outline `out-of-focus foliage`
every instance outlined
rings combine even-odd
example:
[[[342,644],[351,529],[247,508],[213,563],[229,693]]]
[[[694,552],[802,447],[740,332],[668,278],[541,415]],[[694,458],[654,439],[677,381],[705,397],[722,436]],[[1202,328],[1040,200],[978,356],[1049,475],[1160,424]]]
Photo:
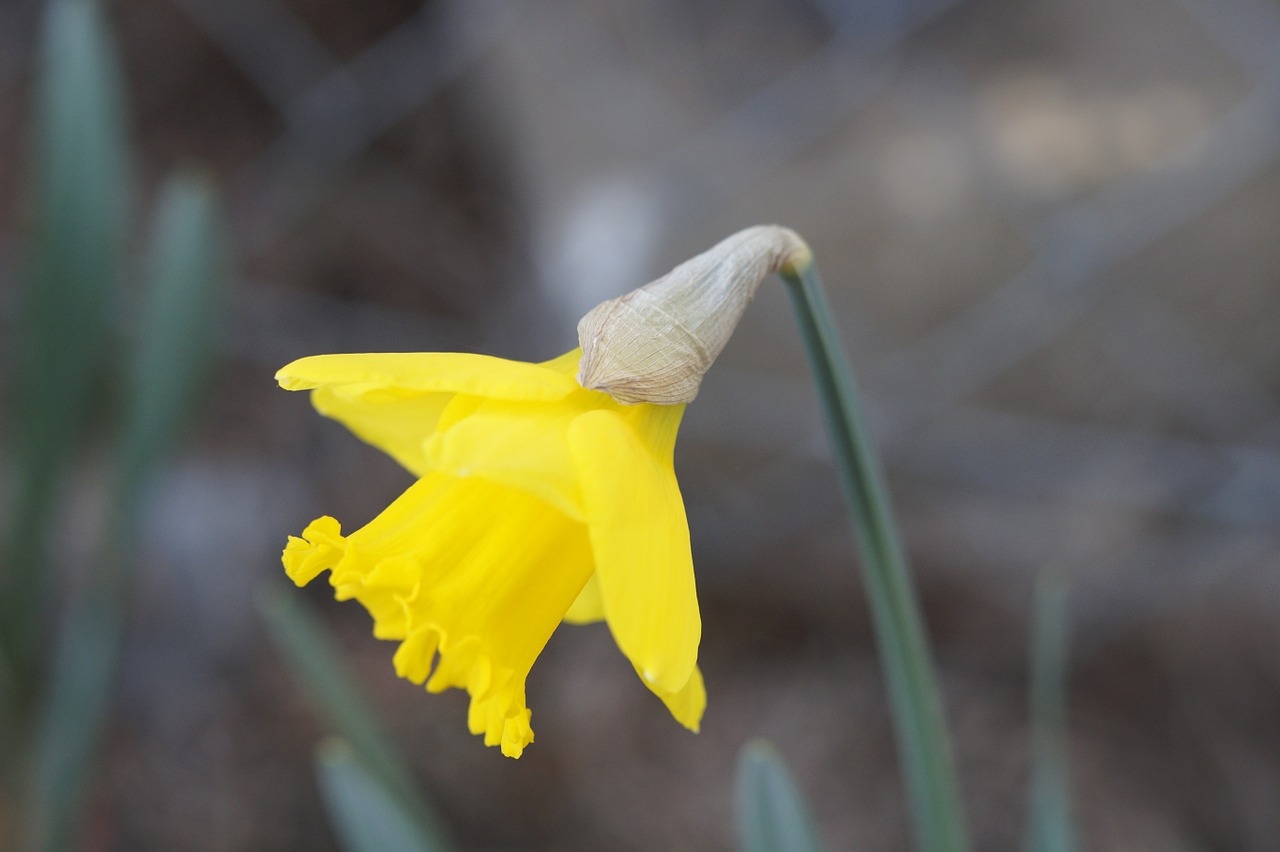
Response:
[[[211,187],[201,179],[180,176],[167,183],[158,204],[149,252],[149,275],[138,306],[142,320],[135,335],[133,369],[126,379],[124,422],[112,456],[116,467],[104,540],[87,579],[87,588],[73,601],[63,619],[39,726],[28,816],[36,847],[54,850],[65,848],[73,836],[77,813],[92,766],[97,737],[109,710],[112,683],[134,570],[133,543],[148,479],[176,436],[196,398],[210,353],[210,337],[217,314],[223,262]]]
[[[1027,848],[1031,852],[1073,852],[1076,848],[1074,823],[1071,808],[1067,706],[1069,675],[1069,609],[1067,592],[1063,578],[1048,572],[1040,578],[1036,591],[1031,650],[1030,704],[1031,708],[1032,768]]]
[[[362,832],[366,822],[354,816],[355,805],[346,805],[336,812],[334,798],[349,787],[365,798],[390,797],[377,807],[394,807],[435,850],[449,848],[441,821],[430,809],[395,748],[382,731],[374,713],[342,661],[341,653],[325,628],[307,610],[295,592],[281,590],[269,584],[258,589],[257,605],[277,646],[329,729],[346,741],[345,749],[355,755],[348,760],[333,759],[342,766],[327,770],[322,751],[320,761],[321,777],[327,779],[326,798],[330,812],[348,839]]]
[[[123,426],[117,452],[119,506],[129,506],[121,520],[131,528],[136,522],[136,504],[146,481],[163,452],[170,447],[201,393],[213,352],[214,336],[222,314],[223,284],[227,262],[217,219],[213,190],[207,178],[193,173],[171,179],[164,187],[154,213],[146,289],[139,304],[132,369],[129,375]]]
[[[61,494],[62,479],[86,432],[107,348],[109,315],[121,266],[123,242],[128,232],[129,171],[120,73],[97,3],[86,0],[57,0],[48,4],[41,47],[31,150],[30,227],[21,252],[25,270],[16,333],[13,418],[15,482],[13,508],[5,520],[4,573],[0,577],[0,634],[4,649],[3,685],[13,692],[10,705],[29,703],[42,642],[48,638],[49,577],[47,553]]]
[[[209,358],[225,269],[212,189],[206,180],[177,176],[162,190],[148,247],[144,287],[129,298],[117,291],[127,265],[120,248],[131,229],[124,103],[110,35],[95,0],[56,0],[47,6],[37,109],[37,143],[33,149],[32,228],[22,252],[28,261],[16,326],[23,331],[17,358],[15,422],[17,482],[5,552],[8,567],[2,592],[5,661],[4,726],[9,820],[0,820],[12,843],[43,850],[63,850],[75,844],[82,802],[92,775],[98,737],[109,714],[118,654],[129,603],[137,524],[148,481],[196,402]],[[110,397],[101,388],[118,388],[124,403],[110,456],[112,470],[105,524],[78,593],[65,606],[54,603],[48,553],[51,531],[60,524],[60,481],[91,433],[93,403]],[[107,369],[112,320],[119,315],[132,356],[123,377]],[[54,609],[64,610],[55,639],[49,616]]]
[[[381,852],[392,850],[407,852],[443,852],[450,847],[420,825],[419,821],[409,813],[399,797],[376,775],[365,768],[348,744],[340,740],[328,740],[318,747],[316,757],[316,771],[328,814],[347,852]]]
[[[821,852],[822,848],[803,797],[775,749],[767,743],[757,740],[747,744],[739,755],[734,797],[735,817],[740,852]]]

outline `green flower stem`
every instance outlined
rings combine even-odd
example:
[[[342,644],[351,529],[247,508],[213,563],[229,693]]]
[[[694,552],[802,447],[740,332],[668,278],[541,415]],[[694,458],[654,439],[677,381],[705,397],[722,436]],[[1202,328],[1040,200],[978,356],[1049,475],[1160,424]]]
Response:
[[[861,414],[854,380],[811,255],[803,252],[779,272],[788,285],[830,433],[835,461],[850,511],[883,669],[885,673],[919,848],[933,852],[961,852],[969,846],[941,703],[918,600],[891,510],[888,493],[869,432]]]

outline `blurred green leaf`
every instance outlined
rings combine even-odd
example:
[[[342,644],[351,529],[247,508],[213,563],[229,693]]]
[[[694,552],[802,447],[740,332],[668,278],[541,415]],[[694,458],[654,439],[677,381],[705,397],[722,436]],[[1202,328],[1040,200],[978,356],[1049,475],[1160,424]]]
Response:
[[[204,181],[177,177],[167,184],[158,205],[149,279],[134,361],[136,365],[117,458],[118,470],[107,538],[95,564],[86,593],[73,602],[60,633],[38,738],[36,742],[28,814],[31,849],[58,850],[68,848],[73,841],[99,735],[107,716],[133,563],[133,543],[146,476],[177,433],[189,404],[198,389],[211,338],[212,309],[219,291],[221,265],[212,193]]]
[[[748,742],[739,755],[735,791],[735,808],[740,852],[819,852],[822,848],[801,794],[774,748],[763,740]]]
[[[272,585],[264,585],[257,590],[256,602],[275,642],[329,729],[350,743],[362,764],[413,818],[423,834],[438,849],[450,848],[442,824],[426,803],[403,762],[398,757],[394,747],[381,730],[373,711],[343,665],[340,652],[324,626],[306,610],[298,595]]]
[[[45,573],[47,537],[58,499],[60,475],[86,427],[95,380],[101,370],[107,338],[109,307],[128,224],[128,164],[122,89],[116,58],[99,6],[91,0],[51,0],[46,9],[36,96],[31,228],[24,250],[25,281],[16,328],[15,433],[18,489],[8,520],[0,622],[15,701],[29,692],[47,595]]]
[[[163,187],[154,215],[145,301],[141,308],[124,423],[118,450],[119,463],[117,521],[131,526],[145,479],[165,450],[171,446],[201,389],[210,358],[223,288],[225,260],[212,187],[206,179],[193,175],[172,177]]]
[[[1029,825],[1027,846],[1030,852],[1072,852],[1076,847],[1070,800],[1069,760],[1066,715],[1069,634],[1067,593],[1063,579],[1053,574],[1044,574],[1037,583],[1031,654],[1031,673],[1032,769]]]
[[[51,852],[72,848],[79,824],[79,815],[99,736],[107,715],[121,632],[121,608],[114,602],[98,597],[86,597],[75,604],[65,621],[54,659],[47,700],[34,750],[34,765],[27,794],[30,798],[26,815],[27,849]]]
[[[378,776],[366,769],[347,742],[330,738],[317,748],[316,757],[317,776],[328,814],[347,852],[440,852],[449,848],[423,830],[416,818],[406,811],[401,801]]]

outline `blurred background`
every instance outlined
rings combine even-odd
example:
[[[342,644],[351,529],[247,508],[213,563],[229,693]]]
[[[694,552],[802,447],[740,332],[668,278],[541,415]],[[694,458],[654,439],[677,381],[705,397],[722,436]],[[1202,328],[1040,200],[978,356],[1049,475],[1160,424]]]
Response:
[[[525,360],[545,360],[574,346],[576,318],[597,302],[638,286],[743,226],[774,221],[796,228],[813,246],[869,402],[935,645],[977,850],[1019,848],[1026,802],[1028,621],[1035,577],[1050,568],[1070,579],[1072,605],[1071,754],[1080,837],[1097,850],[1273,850],[1280,824],[1280,172],[1280,6],[1270,0],[764,0],[470,2],[437,0],[111,0],[103,4],[122,63],[140,210],[175,166],[201,163],[217,184],[234,271],[216,339],[216,363],[180,449],[157,476],[143,519],[118,685],[88,813],[85,849],[334,850],[312,774],[311,751],[325,732],[264,632],[251,601],[256,585],[280,578],[279,549],[313,517],[330,513],[354,529],[407,487],[408,474],[273,384],[273,371],[295,357],[326,352],[470,350]],[[299,593],[330,623],[383,721],[461,845],[469,849],[729,849],[733,757],[750,736],[769,737],[789,763],[831,849],[905,849],[908,831],[885,698],[847,524],[793,319],[780,283],[767,282],[685,420],[676,458],[691,524],[704,624],[702,663],[711,699],[700,736],[685,733],[646,692],[601,626],[558,631],[528,681],[537,741],[517,763],[466,733],[464,693],[429,696],[399,679],[358,605],[333,603],[323,583]],[[0,336],[15,333],[41,2],[4,0],[0,19]],[[76,456],[51,558],[63,592],[74,590],[104,504],[102,451]]]

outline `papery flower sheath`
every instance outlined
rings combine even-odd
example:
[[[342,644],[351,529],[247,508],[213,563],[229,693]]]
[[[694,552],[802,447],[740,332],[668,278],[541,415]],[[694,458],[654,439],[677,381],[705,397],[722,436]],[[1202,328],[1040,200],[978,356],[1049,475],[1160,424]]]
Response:
[[[276,380],[287,390],[310,390],[316,411],[341,422],[360,438],[388,453],[419,479],[369,524],[345,536],[337,520],[322,516],[289,541],[282,558],[290,579],[303,586],[328,568],[337,599],[357,599],[372,615],[374,636],[400,643],[392,661],[398,674],[435,692],[456,686],[470,693],[469,729],[514,758],[533,740],[524,686],[535,660],[560,622],[606,621],[617,644],[648,688],[662,699],[678,721],[696,732],[707,700],[696,660],[701,631],[686,517],[673,466],[673,446],[685,405],[621,404],[605,392],[585,389],[574,379],[582,352],[576,350],[539,365],[478,355],[440,353],[327,355],[299,359],[280,370]]]

